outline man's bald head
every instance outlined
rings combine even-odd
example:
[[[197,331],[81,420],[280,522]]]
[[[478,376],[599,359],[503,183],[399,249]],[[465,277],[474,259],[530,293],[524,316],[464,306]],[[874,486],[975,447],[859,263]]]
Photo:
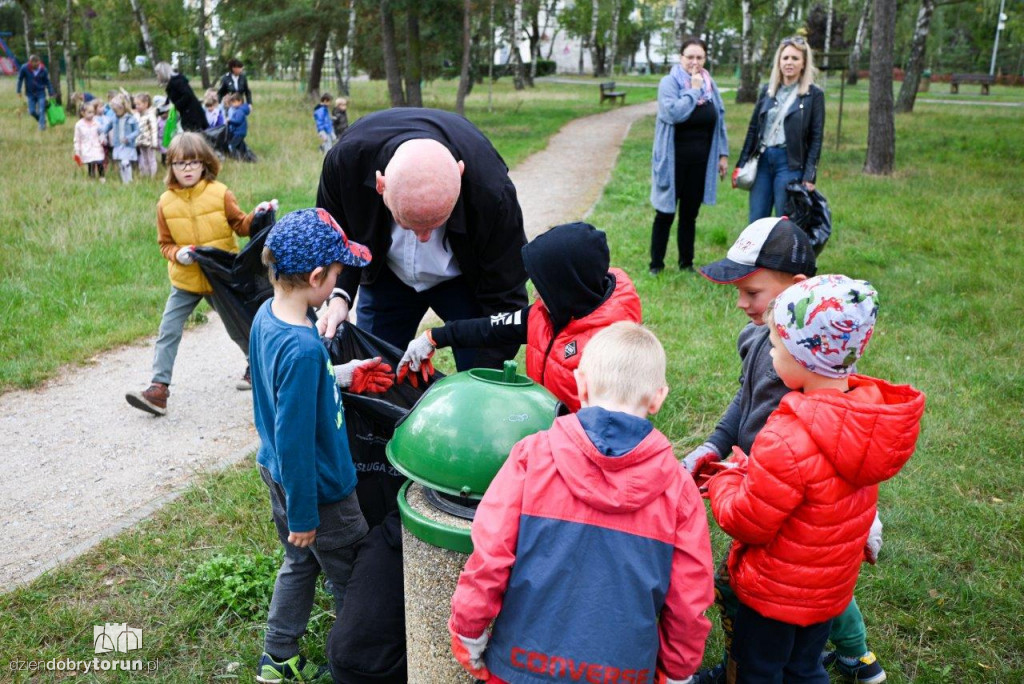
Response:
[[[461,177],[464,167],[463,162],[455,159],[449,149],[437,141],[429,139],[414,139],[400,145],[382,174],[377,171],[377,189],[397,223],[402,227],[413,231],[424,241],[429,238],[431,232],[445,223],[451,215],[461,190]]]

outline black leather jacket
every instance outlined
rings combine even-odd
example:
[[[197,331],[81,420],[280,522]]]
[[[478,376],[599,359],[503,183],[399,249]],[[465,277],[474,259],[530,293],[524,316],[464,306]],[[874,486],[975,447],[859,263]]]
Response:
[[[824,92],[817,85],[811,85],[806,95],[799,96],[786,114],[783,125],[786,142],[789,169],[802,169],[802,182],[816,182],[816,172],[823,141],[825,113]],[[768,111],[774,104],[774,98],[767,96],[767,86],[764,86],[752,114],[744,144],[737,162],[737,167],[743,166],[758,147],[763,134]]]
[[[233,75],[230,71],[221,77],[220,85],[217,92],[218,98],[222,100],[227,93],[232,92],[240,92],[245,98],[247,104],[252,104],[252,95],[248,85],[247,79],[244,73],[239,74],[238,79],[238,86],[236,90],[232,77]]]

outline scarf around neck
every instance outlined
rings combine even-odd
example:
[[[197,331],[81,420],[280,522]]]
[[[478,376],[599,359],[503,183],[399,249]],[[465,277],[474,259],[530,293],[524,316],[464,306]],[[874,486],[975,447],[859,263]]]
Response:
[[[698,105],[703,104],[711,99],[713,81],[707,70],[702,68],[701,75],[704,81],[700,96],[697,102]],[[683,89],[691,89],[691,75],[683,69],[679,63],[672,67],[670,73]]]

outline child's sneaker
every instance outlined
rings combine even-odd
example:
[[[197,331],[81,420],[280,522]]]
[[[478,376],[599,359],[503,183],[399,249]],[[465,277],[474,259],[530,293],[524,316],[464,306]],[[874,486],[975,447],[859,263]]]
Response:
[[[875,654],[869,651],[855,660],[851,663],[848,658],[843,657],[833,651],[826,654],[823,659],[823,664],[827,667],[834,664],[838,672],[844,679],[860,684],[877,684],[886,681],[887,676],[884,670],[877,661]]]
[[[262,684],[275,684],[283,682],[308,682],[317,681],[329,674],[326,666],[317,666],[307,661],[303,655],[297,655],[283,662],[279,662],[273,659],[268,653],[264,652],[260,659],[256,681]]]
[[[129,404],[134,407],[157,416],[162,416],[166,414],[167,400],[170,394],[168,384],[153,382],[150,387],[142,391],[135,391],[126,393],[126,399]]]

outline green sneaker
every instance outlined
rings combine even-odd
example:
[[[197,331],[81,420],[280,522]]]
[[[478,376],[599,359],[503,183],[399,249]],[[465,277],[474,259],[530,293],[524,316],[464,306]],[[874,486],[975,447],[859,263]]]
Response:
[[[260,659],[256,681],[262,684],[277,684],[283,682],[311,682],[319,680],[328,674],[327,666],[317,666],[307,661],[304,656],[297,655],[283,662],[276,661],[264,651]]]

